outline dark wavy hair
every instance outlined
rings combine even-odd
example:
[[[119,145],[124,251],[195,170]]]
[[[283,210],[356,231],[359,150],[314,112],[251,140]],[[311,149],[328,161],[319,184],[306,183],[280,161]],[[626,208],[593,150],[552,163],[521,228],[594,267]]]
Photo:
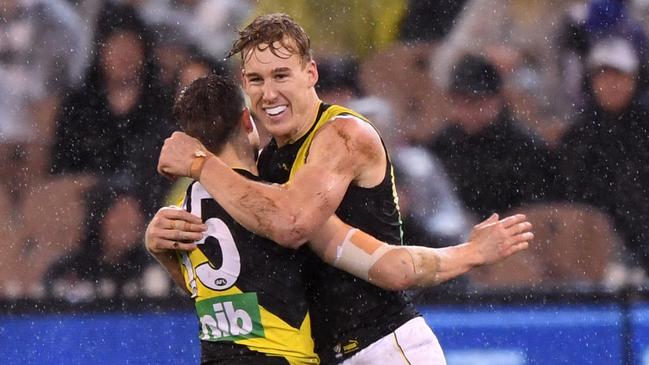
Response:
[[[157,71],[156,64],[154,58],[154,39],[149,29],[133,7],[115,4],[107,1],[104,6],[100,11],[95,28],[93,44],[93,58],[84,79],[84,85],[94,92],[101,93],[105,85],[105,81],[101,64],[101,58],[102,50],[109,38],[114,34],[120,32],[130,32],[136,35],[138,39],[142,44],[145,58],[145,64],[141,71],[143,75],[142,83],[146,89],[159,87],[156,79]]]
[[[219,153],[223,146],[237,129],[245,105],[244,98],[240,89],[228,76],[212,74],[194,81],[182,91],[174,106],[173,114],[181,129],[189,135],[198,139],[212,152]]]

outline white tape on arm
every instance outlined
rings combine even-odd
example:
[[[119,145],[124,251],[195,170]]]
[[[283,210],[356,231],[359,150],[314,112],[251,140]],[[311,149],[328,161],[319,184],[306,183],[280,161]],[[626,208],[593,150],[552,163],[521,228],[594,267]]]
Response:
[[[382,244],[376,240],[372,242],[371,237],[355,228],[351,228],[348,232],[345,238],[341,244],[337,246],[336,255],[333,266],[349,273],[368,282],[370,268],[387,252],[391,249],[388,244]]]

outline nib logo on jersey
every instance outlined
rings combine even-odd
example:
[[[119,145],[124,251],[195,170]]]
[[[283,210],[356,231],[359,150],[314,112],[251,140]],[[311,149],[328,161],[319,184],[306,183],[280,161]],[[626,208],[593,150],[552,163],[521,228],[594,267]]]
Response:
[[[232,341],[251,338],[264,337],[264,330],[261,324],[261,321],[257,297],[256,293],[245,293],[239,294],[215,297],[201,301],[195,303],[201,327],[199,336],[201,340],[212,341]]]

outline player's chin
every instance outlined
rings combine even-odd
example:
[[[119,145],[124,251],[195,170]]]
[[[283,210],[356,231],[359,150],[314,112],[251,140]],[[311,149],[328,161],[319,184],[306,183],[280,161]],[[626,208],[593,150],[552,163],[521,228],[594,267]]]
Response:
[[[289,120],[279,120],[277,121],[273,121],[265,125],[266,130],[272,135],[276,137],[285,137],[290,138],[293,129]]]

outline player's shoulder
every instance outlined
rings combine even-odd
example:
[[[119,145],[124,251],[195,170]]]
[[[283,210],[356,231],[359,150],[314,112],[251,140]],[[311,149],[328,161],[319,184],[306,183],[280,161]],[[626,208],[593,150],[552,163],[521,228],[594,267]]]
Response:
[[[343,113],[334,116],[325,122],[314,137],[314,143],[321,142],[342,143],[351,152],[358,149],[365,150],[369,148],[374,149],[382,149],[381,139],[376,129],[365,119],[357,115],[347,113]]]

